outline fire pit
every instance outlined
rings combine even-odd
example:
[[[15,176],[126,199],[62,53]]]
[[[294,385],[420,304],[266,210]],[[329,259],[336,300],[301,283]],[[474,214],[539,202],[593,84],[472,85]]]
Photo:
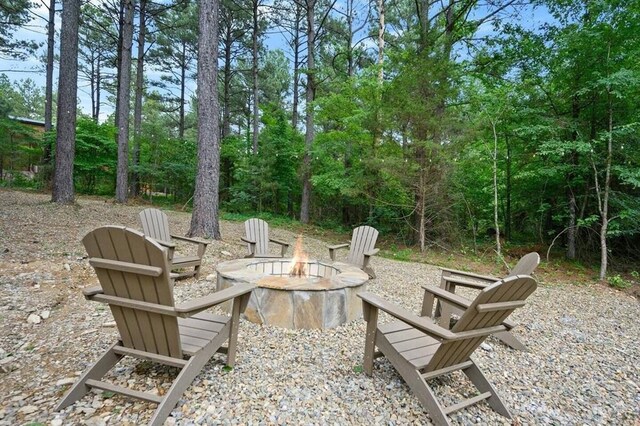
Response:
[[[254,283],[256,287],[252,294],[245,314],[248,320],[261,324],[267,324],[292,329],[319,329],[332,328],[361,317],[362,313],[360,299],[355,295],[365,289],[368,275],[355,266],[339,262],[328,263],[306,259],[304,255],[298,255],[291,259],[240,259],[220,263],[217,268],[217,289],[221,290],[239,283]]]

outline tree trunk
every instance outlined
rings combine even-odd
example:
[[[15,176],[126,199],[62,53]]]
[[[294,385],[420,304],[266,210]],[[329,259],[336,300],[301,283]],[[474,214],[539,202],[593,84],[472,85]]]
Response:
[[[300,22],[302,18],[301,13],[302,9],[296,0],[295,5],[296,10],[295,13],[295,25],[293,43],[294,62],[293,64],[294,68],[293,72],[292,115],[292,127],[297,130],[298,120],[299,88],[300,82],[300,72],[299,68],[300,54],[300,34],[301,30],[300,26]]]
[[[223,78],[223,100],[222,111],[223,109],[222,135],[223,139],[231,135],[231,113],[230,108],[231,100],[231,96],[230,92],[231,88],[231,57],[233,42],[232,24],[227,22],[224,44]]]
[[[45,133],[50,132],[52,128],[53,100],[53,79],[54,61],[55,33],[55,10],[56,4],[55,0],[50,0],[49,5],[49,14],[47,26],[48,35],[47,48],[45,96],[44,127]],[[49,139],[45,139],[43,151],[43,163],[45,167],[43,169],[43,179],[47,186],[51,183],[51,170],[50,166],[52,161],[52,147]]]
[[[607,86],[608,108],[608,130],[607,151],[604,191],[601,206],[601,228],[600,232],[601,262],[599,277],[603,281],[606,277],[608,262],[608,258],[607,235],[609,218],[608,217],[608,207],[610,188],[611,173],[613,138],[613,112],[611,88]],[[609,54],[610,52],[610,44],[609,46]]]
[[[137,52],[136,79],[134,109],[134,139],[133,162],[133,169],[131,185],[131,196],[138,197],[140,190],[140,175],[139,171],[140,163],[141,134],[142,118],[142,100],[144,88],[144,63],[145,47],[146,25],[146,6],[147,0],[140,0],[139,23],[139,28]]]
[[[218,0],[200,0],[199,21],[197,89],[198,107],[198,171],[196,179],[193,210],[189,236],[194,236],[221,239],[218,217],[218,197],[220,148],[219,139],[219,108],[217,94],[218,21]]]
[[[53,184],[52,201],[63,204],[74,203],[73,167],[75,148],[77,96],[78,31],[80,11],[80,0],[64,0],[61,26],[60,51],[60,68],[58,88],[57,128],[57,136],[54,177]]]
[[[501,246],[500,237],[499,216],[498,191],[497,174],[497,163],[498,145],[498,141],[495,122],[491,122],[493,133],[494,139],[493,162],[493,172],[494,212],[494,221],[496,244],[496,252],[499,257],[501,256]]]
[[[184,139],[185,123],[186,81],[187,62],[186,57],[186,42],[182,41],[181,64],[180,92],[179,120],[179,138]]]
[[[384,0],[377,0],[378,18],[378,62],[377,60],[378,68],[378,84],[382,86],[384,79],[384,73],[383,69],[384,61],[384,53],[385,41],[384,37],[385,33],[385,5]]]
[[[95,66],[97,58],[96,57],[95,52],[91,52],[90,73],[90,86],[91,96],[92,114],[92,118],[97,124],[98,120],[98,117],[96,113],[96,87],[95,82],[96,70],[96,66]]]
[[[252,0],[253,27],[252,30],[252,80],[253,102],[252,151],[255,156],[258,152],[259,113],[258,72],[258,6],[259,0]]]
[[[45,113],[44,111],[45,132],[48,132],[52,130],[53,96],[53,79],[54,59],[55,37],[55,10],[56,4],[55,0],[50,0],[49,5],[49,16],[47,26],[48,35],[47,48],[46,82],[45,93]],[[47,144],[45,147],[44,157],[44,161],[47,165],[51,160],[51,147]]]
[[[511,169],[512,165],[511,151],[511,147],[508,136],[509,135],[505,134],[506,152],[507,156],[506,161],[506,191],[505,197],[506,201],[505,224],[505,236],[506,240],[510,241],[512,237],[511,204],[512,175]]]
[[[128,165],[129,155],[128,141],[129,137],[129,116],[130,108],[129,104],[130,96],[131,64],[133,33],[133,23],[134,7],[133,0],[122,0],[123,6],[122,47],[120,53],[120,64],[118,94],[118,154],[117,169],[116,192],[116,202],[121,203],[126,203],[128,196],[128,173],[129,169]]]
[[[315,18],[314,14],[315,0],[307,0],[307,67],[306,102],[306,120],[305,149],[303,161],[303,174],[302,172],[303,183],[301,204],[300,221],[304,224],[309,223],[310,215],[311,183],[311,155],[314,137],[314,115],[313,104],[315,96],[315,73],[314,56],[315,34]]]
[[[100,54],[97,59],[96,74],[96,98],[95,113],[96,121],[99,120],[101,101],[101,56]]]
[[[116,57],[116,88],[120,88],[121,70],[121,63],[122,57],[121,53],[123,49],[122,45],[123,45],[124,16],[124,2],[121,0],[119,4],[119,15],[118,32],[117,51],[118,53]],[[116,95],[114,111],[114,124],[116,128],[120,127],[118,121],[120,117],[119,111],[120,97]],[[116,140],[117,142],[117,135]]]

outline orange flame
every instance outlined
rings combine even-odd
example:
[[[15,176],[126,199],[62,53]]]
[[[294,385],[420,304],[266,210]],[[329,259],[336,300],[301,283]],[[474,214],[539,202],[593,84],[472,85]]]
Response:
[[[293,277],[307,277],[308,275],[306,270],[306,266],[309,258],[307,253],[303,251],[302,237],[301,233],[297,238],[294,249],[294,254],[290,264],[289,275]]]

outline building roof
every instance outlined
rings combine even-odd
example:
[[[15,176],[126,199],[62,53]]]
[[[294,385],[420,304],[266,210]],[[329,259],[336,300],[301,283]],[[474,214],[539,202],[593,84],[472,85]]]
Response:
[[[17,121],[24,124],[36,125],[37,126],[43,126],[44,128],[45,123],[44,121],[38,120],[22,117],[8,116],[9,118]]]

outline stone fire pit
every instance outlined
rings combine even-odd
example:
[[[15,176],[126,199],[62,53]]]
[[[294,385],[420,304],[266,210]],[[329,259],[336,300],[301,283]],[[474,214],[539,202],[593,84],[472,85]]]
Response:
[[[326,263],[319,261],[303,261],[308,277],[290,277],[289,272],[292,259],[250,259],[234,260],[221,263],[217,266],[217,289],[221,290],[240,283],[252,283],[257,286],[252,294],[245,313],[247,319],[255,323],[272,325],[292,329],[321,329],[332,328],[361,317],[362,313],[361,301],[355,295],[364,290],[369,276],[357,267],[343,263]]]

